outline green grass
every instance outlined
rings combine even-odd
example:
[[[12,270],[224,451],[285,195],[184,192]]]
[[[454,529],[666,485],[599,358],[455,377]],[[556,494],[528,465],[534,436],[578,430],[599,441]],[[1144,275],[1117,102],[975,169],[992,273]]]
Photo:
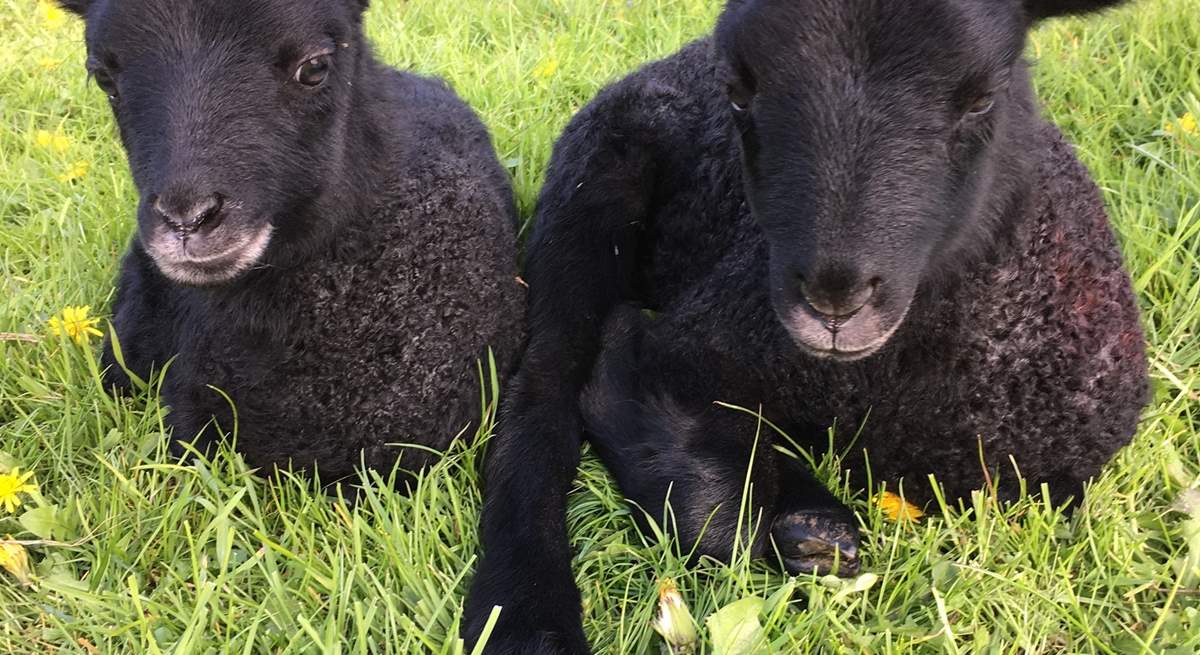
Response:
[[[180,466],[162,452],[162,411],[154,399],[113,400],[98,386],[95,350],[47,336],[46,319],[68,305],[91,305],[102,316],[110,305],[117,260],[130,234],[135,196],[105,100],[84,78],[80,24],[49,25],[33,0],[0,0],[0,27],[8,50],[0,84],[0,331],[43,336],[39,342],[0,341],[0,471],[15,465],[34,471],[40,490],[16,514],[0,514],[0,534],[27,541],[38,580],[29,588],[0,573],[0,651],[11,653],[454,653],[463,593],[475,559],[480,442],[465,445],[427,475],[413,497],[401,497],[375,477],[367,481],[361,503],[349,508],[298,479],[261,480],[231,454]],[[1163,129],[1188,111],[1200,117],[1200,19],[1195,0],[1160,0],[1086,21],[1061,21],[1039,29],[1030,47],[1047,113],[1062,125],[1103,188],[1143,305],[1156,393],[1137,440],[1110,465],[1074,518],[1066,519],[1035,497],[1003,510],[984,500],[909,528],[888,522],[858,494],[851,499],[864,520],[866,565],[880,580],[866,591],[823,580],[797,579],[791,603],[765,619],[766,638],[776,652],[885,653],[1192,653],[1200,651],[1200,518],[1170,509],[1184,491],[1200,483],[1200,135]],[[515,180],[523,214],[528,218],[555,135],[602,84],[708,30],[720,6],[716,0],[377,0],[368,21],[380,54],[389,63],[445,76],[482,113]],[[642,538],[602,468],[589,458],[571,500],[570,521],[589,634],[602,654],[658,652],[659,639],[649,628],[659,578],[674,577],[697,618],[748,595],[768,596],[791,583],[759,563],[685,569],[671,541]],[[64,151],[37,144],[37,131],[61,132],[70,140]],[[76,160],[91,163],[86,176],[69,183],[58,178]],[[821,470],[832,481],[837,467],[827,460]]]

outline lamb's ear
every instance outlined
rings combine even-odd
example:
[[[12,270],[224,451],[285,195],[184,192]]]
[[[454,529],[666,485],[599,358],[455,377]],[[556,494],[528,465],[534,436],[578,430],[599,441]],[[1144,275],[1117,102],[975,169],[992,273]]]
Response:
[[[1022,0],[1027,13],[1031,19],[1035,20],[1071,14],[1081,14],[1101,10],[1122,4],[1126,0]]]
[[[92,5],[92,0],[58,0],[58,3],[62,8],[72,12],[80,16],[85,16],[88,9]]]

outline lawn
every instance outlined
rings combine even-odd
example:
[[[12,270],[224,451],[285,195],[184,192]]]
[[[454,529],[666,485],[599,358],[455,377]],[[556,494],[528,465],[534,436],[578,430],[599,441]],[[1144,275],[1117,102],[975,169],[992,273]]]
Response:
[[[477,556],[478,470],[487,440],[470,440],[426,476],[412,497],[399,496],[376,474],[364,479],[360,502],[351,507],[296,477],[258,478],[228,451],[210,460],[180,464],[163,452],[162,409],[153,396],[114,400],[99,386],[96,338],[82,344],[53,334],[47,321],[69,306],[87,306],[103,320],[110,305],[117,262],[133,228],[134,192],[104,96],[84,78],[81,23],[32,0],[0,0],[0,23],[10,62],[0,68],[0,271],[0,435],[0,473],[19,467],[37,487],[14,512],[0,505],[0,534],[23,543],[33,569],[27,585],[0,571],[0,651],[8,653],[456,653],[462,599]],[[861,492],[843,491],[863,518],[866,577],[850,581],[788,578],[757,562],[685,568],[672,541],[641,537],[601,466],[588,458],[571,501],[570,522],[588,632],[600,654],[656,653],[662,642],[650,627],[660,579],[673,578],[700,624],[717,609],[753,596],[787,600],[761,618],[764,646],[781,653],[1194,653],[1200,651],[1200,414],[1200,48],[1200,4],[1195,0],[1148,0],[1096,19],[1053,22],[1037,30],[1029,48],[1047,114],[1061,125],[1103,189],[1144,310],[1155,393],[1138,436],[1093,485],[1081,510],[1065,518],[1037,494],[1011,507],[996,507],[980,494],[972,504],[909,523],[892,522]],[[523,216],[529,218],[554,138],[563,125],[603,84],[709,30],[721,3],[707,0],[376,0],[367,21],[380,55],[391,64],[447,77],[491,126],[501,158],[513,174]],[[837,462],[818,453],[823,476],[836,482]]]

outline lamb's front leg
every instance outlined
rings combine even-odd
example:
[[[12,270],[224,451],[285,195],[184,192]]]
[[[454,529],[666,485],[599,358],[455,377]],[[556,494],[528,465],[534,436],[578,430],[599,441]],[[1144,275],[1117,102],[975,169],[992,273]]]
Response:
[[[167,309],[169,289],[140,245],[135,239],[122,262],[113,309],[112,332],[106,337],[101,358],[105,387],[123,393],[131,393],[134,389],[129,373],[146,380],[173,355],[171,348],[173,329],[171,313]],[[120,358],[117,357],[116,346],[120,349]]]
[[[818,481],[800,461],[781,453],[774,453],[779,471],[779,489],[771,531],[771,537],[788,572],[794,575],[835,573],[842,576],[855,576],[860,569],[858,520],[853,512]]]
[[[790,574],[835,572],[850,576],[858,571],[858,534],[855,516],[794,459],[773,450],[773,429],[757,416],[717,404],[721,392],[709,382],[732,376],[711,368],[720,358],[662,352],[674,345],[643,338],[640,315],[627,306],[615,312],[606,330],[604,350],[582,404],[589,437],[626,496],[641,508],[636,515],[642,527],[661,522],[677,535],[685,552],[726,562],[747,549],[752,556],[774,559],[777,553]]]

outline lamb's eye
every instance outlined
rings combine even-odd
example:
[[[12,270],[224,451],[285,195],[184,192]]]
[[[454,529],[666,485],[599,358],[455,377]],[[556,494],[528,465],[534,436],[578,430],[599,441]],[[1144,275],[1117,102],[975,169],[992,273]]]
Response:
[[[994,94],[990,93],[978,96],[967,109],[966,116],[981,116],[991,111],[995,104],[995,99]]]
[[[90,72],[97,85],[111,100],[116,100],[118,96],[118,90],[115,80],[107,70],[102,68],[96,68]]]
[[[750,108],[753,96],[739,85],[729,84],[727,87],[727,93],[732,110],[736,113],[741,114],[747,112]]]
[[[319,86],[324,82],[328,75],[330,68],[329,55],[319,55],[303,62],[296,70],[293,77],[294,81],[304,86],[314,88]]]

